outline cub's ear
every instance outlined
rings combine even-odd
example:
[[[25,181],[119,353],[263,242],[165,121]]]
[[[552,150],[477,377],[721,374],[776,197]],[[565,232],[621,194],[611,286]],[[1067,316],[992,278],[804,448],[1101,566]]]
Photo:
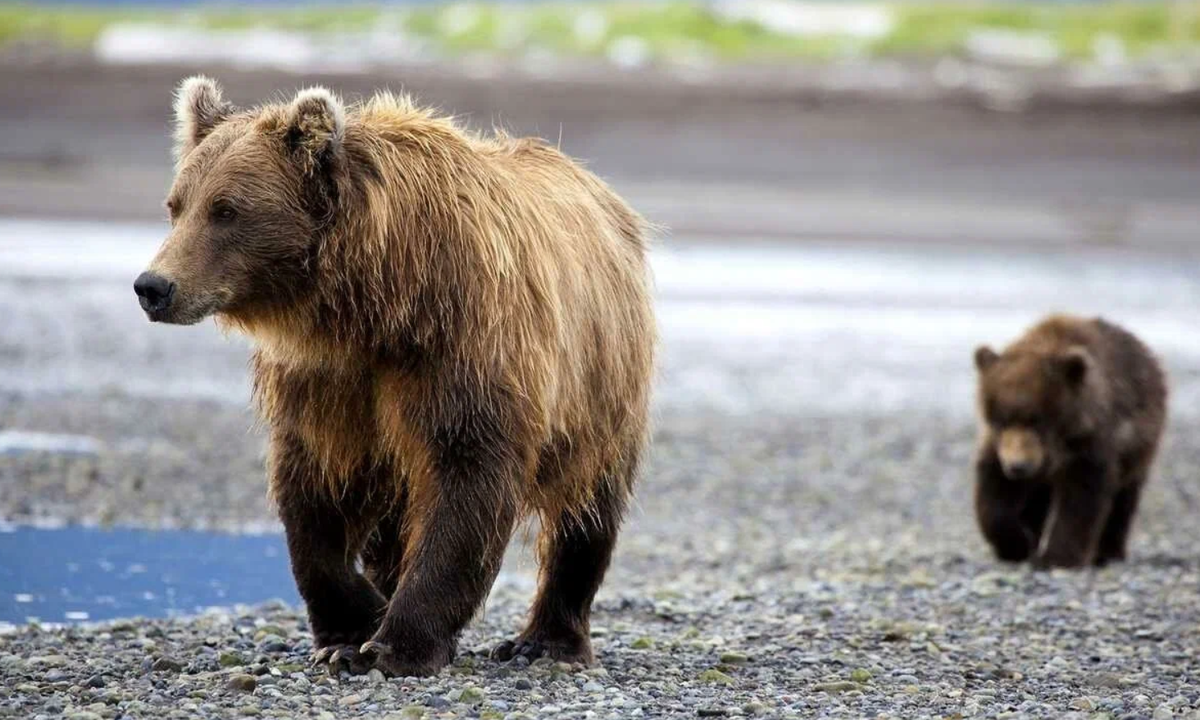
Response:
[[[182,159],[204,140],[216,127],[234,112],[235,108],[223,98],[220,86],[213,80],[204,76],[198,75],[186,79],[179,85],[175,95],[174,107],[175,119],[175,144],[174,153],[177,161]]]
[[[314,87],[299,92],[287,110],[285,139],[290,148],[299,154],[309,171],[340,156],[345,133],[346,119],[344,106],[339,98],[327,89],[320,87]]]
[[[1064,379],[1072,386],[1079,386],[1086,377],[1092,362],[1090,354],[1083,347],[1073,347],[1053,360],[1057,370]]]
[[[989,346],[983,345],[976,348],[974,355],[974,362],[978,371],[983,372],[989,368],[999,359],[999,355]]]

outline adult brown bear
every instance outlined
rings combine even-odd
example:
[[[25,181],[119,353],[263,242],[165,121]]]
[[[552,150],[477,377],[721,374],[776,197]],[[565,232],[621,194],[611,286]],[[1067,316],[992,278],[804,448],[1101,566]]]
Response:
[[[182,83],[175,104],[177,173],[167,201],[172,228],[149,269],[134,284],[142,306],[154,321],[189,324],[211,315],[254,339],[255,400],[270,431],[269,482],[285,528],[295,578],[308,609],[319,662],[398,675],[432,674],[452,659],[460,632],[478,609],[494,581],[515,523],[528,512],[541,517],[541,585],[526,630],[494,651],[501,660],[519,654],[590,663],[589,607],[605,573],[645,443],[655,334],[646,264],[646,225],[607,185],[540,140],[477,137],[398,96],[381,95],[350,109],[324,88],[302,91],[290,102],[240,110],[225,101],[216,83],[198,76]]]
[[[1032,560],[1037,567],[1077,567],[1125,559],[1128,533],[1162,433],[1166,407],[1166,381],[1154,355],[1134,335],[1106,321],[1058,315],[1043,320],[999,354],[985,345],[975,350],[975,363],[979,372],[980,444],[976,464],[976,515],[986,539],[1001,559],[1012,561]]]

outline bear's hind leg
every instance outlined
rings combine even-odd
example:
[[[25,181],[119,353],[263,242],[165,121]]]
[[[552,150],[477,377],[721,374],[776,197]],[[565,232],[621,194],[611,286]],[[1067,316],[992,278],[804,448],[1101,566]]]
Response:
[[[405,568],[405,552],[409,539],[409,527],[404,520],[407,507],[407,490],[405,489],[399,501],[380,519],[375,531],[368,538],[362,551],[364,574],[385,598],[390,598],[395,592]]]
[[[636,462],[629,461],[624,472],[603,478],[589,507],[578,513],[564,512],[555,524],[542,529],[540,586],[527,627],[515,640],[505,641],[493,649],[492,657],[505,662],[519,655],[531,660],[544,656],[568,663],[593,664],[594,657],[590,641],[590,614],[592,602],[608,567],[626,505]]]
[[[1140,500],[1141,486],[1140,482],[1126,487],[1116,493],[1110,513],[1101,536],[1095,560],[1095,565],[1104,566],[1112,562],[1125,561],[1126,555],[1127,537]]]

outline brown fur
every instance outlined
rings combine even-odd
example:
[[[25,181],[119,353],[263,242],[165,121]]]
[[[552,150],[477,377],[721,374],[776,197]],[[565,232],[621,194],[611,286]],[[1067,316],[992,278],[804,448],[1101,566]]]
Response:
[[[194,78],[181,86],[177,110],[178,173],[168,201],[174,227],[149,271],[172,282],[171,307],[151,312],[152,319],[186,323],[211,315],[255,340],[255,395],[261,416],[271,429],[270,486],[287,530],[293,563],[323,658],[403,674],[433,672],[452,657],[455,637],[485,597],[517,519],[532,512],[542,519],[542,590],[525,634],[498,650],[589,662],[587,609],[604,572],[645,441],[655,332],[645,262],[645,225],[603,182],[538,140],[477,137],[401,97],[383,94],[348,110],[326,90],[303,91],[292,102],[239,111],[225,103],[213,82]],[[352,568],[361,552],[369,581]]]
[[[984,345],[974,352],[979,373],[980,445],[977,459],[976,512],[982,531],[1000,558],[1015,562],[1031,558],[1038,567],[1077,567],[1125,559],[1128,531],[1160,440],[1165,419],[1166,387],[1163,371],[1150,351],[1130,333],[1101,319],[1087,319],[1058,315],[1043,320],[999,354]]]

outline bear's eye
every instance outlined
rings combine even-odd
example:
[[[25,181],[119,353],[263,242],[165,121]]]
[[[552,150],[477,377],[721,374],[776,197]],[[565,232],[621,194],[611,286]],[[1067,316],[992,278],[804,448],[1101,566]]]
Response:
[[[211,215],[214,220],[223,222],[227,222],[231,221],[237,217],[237,211],[232,205],[224,201],[218,201],[213,204]]]

